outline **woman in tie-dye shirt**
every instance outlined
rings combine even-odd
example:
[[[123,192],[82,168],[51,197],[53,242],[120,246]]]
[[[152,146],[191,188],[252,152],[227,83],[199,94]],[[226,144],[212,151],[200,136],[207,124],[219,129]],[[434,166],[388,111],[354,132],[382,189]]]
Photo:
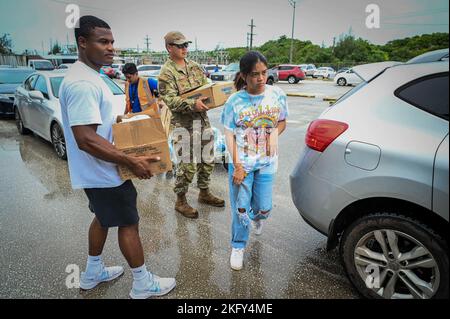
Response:
[[[244,55],[240,62],[240,72],[236,75],[235,85],[238,92],[234,93],[228,100],[224,107],[221,120],[225,128],[225,134],[230,155],[229,175],[230,195],[232,214],[232,251],[230,259],[231,268],[237,270],[242,269],[244,250],[247,244],[251,222],[257,235],[261,234],[263,220],[267,219],[272,208],[272,192],[274,176],[277,168],[278,158],[278,136],[285,130],[288,111],[286,95],[280,88],[266,85],[268,69],[266,58],[258,52],[251,51]]]

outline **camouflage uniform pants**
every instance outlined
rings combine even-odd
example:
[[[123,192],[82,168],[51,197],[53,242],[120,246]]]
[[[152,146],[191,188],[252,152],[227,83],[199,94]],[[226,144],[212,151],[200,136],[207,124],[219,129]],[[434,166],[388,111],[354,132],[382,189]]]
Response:
[[[198,131],[197,136],[191,131],[189,131],[189,145],[187,144],[186,137],[184,141],[179,137],[174,137],[174,146],[179,162],[177,165],[176,176],[174,191],[177,194],[184,194],[188,192],[189,186],[192,182],[195,175],[197,172],[197,186],[201,189],[209,189],[210,177],[214,169],[214,136],[211,129],[208,127],[202,129],[201,134]],[[182,147],[183,142],[185,148],[189,150],[187,157],[182,155],[187,152]],[[201,136],[202,134],[204,138],[210,136],[210,138],[203,140]],[[203,133],[208,130],[206,134]]]

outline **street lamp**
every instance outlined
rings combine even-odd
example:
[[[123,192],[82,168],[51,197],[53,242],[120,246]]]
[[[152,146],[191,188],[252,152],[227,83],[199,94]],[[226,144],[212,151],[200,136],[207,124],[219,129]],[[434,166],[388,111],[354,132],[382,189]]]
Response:
[[[294,32],[295,18],[295,14],[296,4],[298,0],[288,0],[289,4],[293,7],[293,13],[292,30],[291,40],[290,53],[290,59],[289,57],[290,64],[292,64],[293,52],[293,48]]]

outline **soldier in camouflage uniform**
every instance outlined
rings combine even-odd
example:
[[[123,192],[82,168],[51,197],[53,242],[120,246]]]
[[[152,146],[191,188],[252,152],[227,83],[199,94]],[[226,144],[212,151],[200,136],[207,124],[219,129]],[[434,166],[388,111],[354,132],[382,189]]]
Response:
[[[211,194],[209,190],[210,178],[214,168],[213,155],[209,160],[202,158],[194,158],[193,144],[195,140],[201,142],[201,153],[203,154],[204,147],[212,142],[214,138],[207,114],[208,108],[203,102],[205,98],[196,99],[179,97],[182,94],[208,83],[201,67],[195,62],[186,59],[190,42],[179,32],[169,32],[165,37],[166,48],[169,53],[169,58],[161,70],[159,78],[159,92],[162,99],[172,111],[172,127],[175,131],[179,128],[184,128],[189,132],[190,140],[190,161],[181,160],[177,169],[177,176],[174,191],[177,195],[175,210],[189,218],[198,218],[198,211],[187,204],[186,194],[195,174],[198,173],[198,185],[200,189],[199,202],[217,207],[224,207],[225,201]],[[205,135],[211,138],[205,141],[195,134],[202,135],[207,131]],[[180,139],[175,139],[175,149],[178,143],[182,143]],[[201,130],[193,130],[196,122]]]

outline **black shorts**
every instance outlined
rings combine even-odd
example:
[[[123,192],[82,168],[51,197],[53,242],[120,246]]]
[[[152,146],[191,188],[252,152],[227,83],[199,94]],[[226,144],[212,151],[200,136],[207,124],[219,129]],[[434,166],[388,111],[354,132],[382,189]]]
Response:
[[[102,188],[84,189],[85,192],[89,200],[89,209],[95,214],[101,225],[101,226],[106,228],[124,226],[134,225],[139,222],[139,218],[137,208],[137,192],[132,182],[129,180],[120,186],[112,188]]]

